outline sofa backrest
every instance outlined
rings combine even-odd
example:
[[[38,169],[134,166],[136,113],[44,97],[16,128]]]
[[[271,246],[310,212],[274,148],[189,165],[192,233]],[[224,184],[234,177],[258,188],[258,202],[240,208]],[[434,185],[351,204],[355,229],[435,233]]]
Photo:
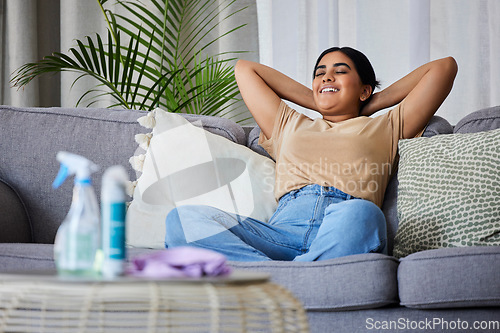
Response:
[[[107,167],[118,164],[125,166],[128,170],[130,179],[135,181],[136,175],[128,161],[138,148],[135,138],[136,134],[151,131],[138,124],[137,119],[147,114],[139,111],[86,108],[19,108],[7,106],[0,106],[0,178],[14,188],[22,199],[30,216],[33,241],[37,243],[53,243],[58,228],[68,211],[71,202],[73,182],[69,179],[58,189],[53,189],[51,185],[58,171],[59,167],[56,157],[57,152],[63,150],[82,155],[90,159],[100,166],[100,171],[93,175],[93,183],[96,194],[99,198],[102,173]],[[241,127],[228,119],[191,115],[184,115],[190,121],[201,120],[202,126],[208,130],[242,144],[246,143],[245,133]]]

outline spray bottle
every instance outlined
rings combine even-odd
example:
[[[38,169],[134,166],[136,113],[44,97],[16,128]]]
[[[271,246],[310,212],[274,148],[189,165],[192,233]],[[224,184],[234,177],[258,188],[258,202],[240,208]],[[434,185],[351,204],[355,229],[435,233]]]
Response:
[[[83,276],[93,276],[97,274],[95,263],[96,255],[100,245],[100,239],[99,208],[95,194],[91,184],[90,178],[92,173],[98,170],[98,166],[84,157],[66,152],[59,152],[56,157],[61,164],[60,170],[53,184],[53,188],[58,188],[65,180],[70,175],[75,175],[73,194],[70,210],[58,230],[55,241],[54,250],[54,256],[57,269],[60,275]]]
[[[127,197],[125,188],[128,181],[128,176],[123,166],[116,165],[109,168],[105,171],[102,180],[101,205],[102,219],[102,249],[103,255],[102,270],[102,275],[106,278],[113,278],[123,274],[126,257],[125,238],[126,201]]]

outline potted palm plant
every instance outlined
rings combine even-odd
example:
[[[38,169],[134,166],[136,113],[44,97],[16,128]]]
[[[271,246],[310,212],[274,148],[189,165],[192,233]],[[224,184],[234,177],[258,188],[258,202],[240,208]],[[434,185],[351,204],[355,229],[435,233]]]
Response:
[[[14,73],[11,81],[14,86],[22,87],[38,76],[55,72],[70,71],[80,73],[75,82],[88,75],[96,80],[96,86],[82,94],[77,104],[89,106],[100,100],[107,100],[108,107],[143,110],[151,110],[160,106],[171,112],[181,112],[199,114],[224,116],[239,105],[238,90],[233,73],[232,58],[221,59],[225,54],[208,54],[207,49],[221,38],[236,31],[245,25],[240,25],[210,40],[208,36],[219,28],[220,23],[244,9],[231,12],[230,8],[237,0],[149,0],[147,5],[137,0],[117,0],[116,4],[125,10],[118,11],[126,14],[116,14],[106,8],[108,0],[96,0],[107,23],[107,33],[104,37],[98,34],[76,41],[76,46],[70,49],[67,54],[56,52],[37,62],[25,64]]]

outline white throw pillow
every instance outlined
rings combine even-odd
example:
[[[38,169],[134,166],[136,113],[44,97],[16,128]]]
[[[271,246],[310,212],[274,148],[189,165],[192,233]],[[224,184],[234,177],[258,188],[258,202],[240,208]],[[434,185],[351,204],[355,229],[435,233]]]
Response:
[[[147,127],[153,128],[152,136],[140,136],[138,141],[142,141],[141,146],[146,149],[145,155],[137,155],[131,158],[131,163],[140,174],[133,193],[133,199],[127,211],[127,243],[130,247],[153,248],[164,248],[165,228],[166,215],[174,208],[183,205],[209,205],[231,213],[235,213],[267,222],[276,209],[277,203],[274,197],[275,166],[272,160],[259,154],[244,146],[233,142],[223,137],[204,130],[201,126],[201,122],[192,124],[181,115],[157,109],[139,122]]]

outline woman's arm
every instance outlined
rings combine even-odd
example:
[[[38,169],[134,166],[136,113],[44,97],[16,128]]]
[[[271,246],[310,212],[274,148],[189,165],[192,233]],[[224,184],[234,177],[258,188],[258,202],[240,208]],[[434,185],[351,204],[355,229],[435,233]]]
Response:
[[[448,57],[430,62],[420,67],[380,92],[373,95],[372,99],[362,110],[361,115],[370,115],[385,108],[390,107],[404,101],[404,121],[403,138],[411,138],[418,134],[427,124],[431,118],[448,95],[452,88],[458,69],[456,61],[452,57]]]
[[[276,116],[281,99],[287,100],[306,108],[315,110],[316,108],[313,98],[312,90],[283,74],[267,66],[254,62],[243,60],[239,60],[235,67],[235,75],[243,100],[259,126],[268,139],[271,136]]]

